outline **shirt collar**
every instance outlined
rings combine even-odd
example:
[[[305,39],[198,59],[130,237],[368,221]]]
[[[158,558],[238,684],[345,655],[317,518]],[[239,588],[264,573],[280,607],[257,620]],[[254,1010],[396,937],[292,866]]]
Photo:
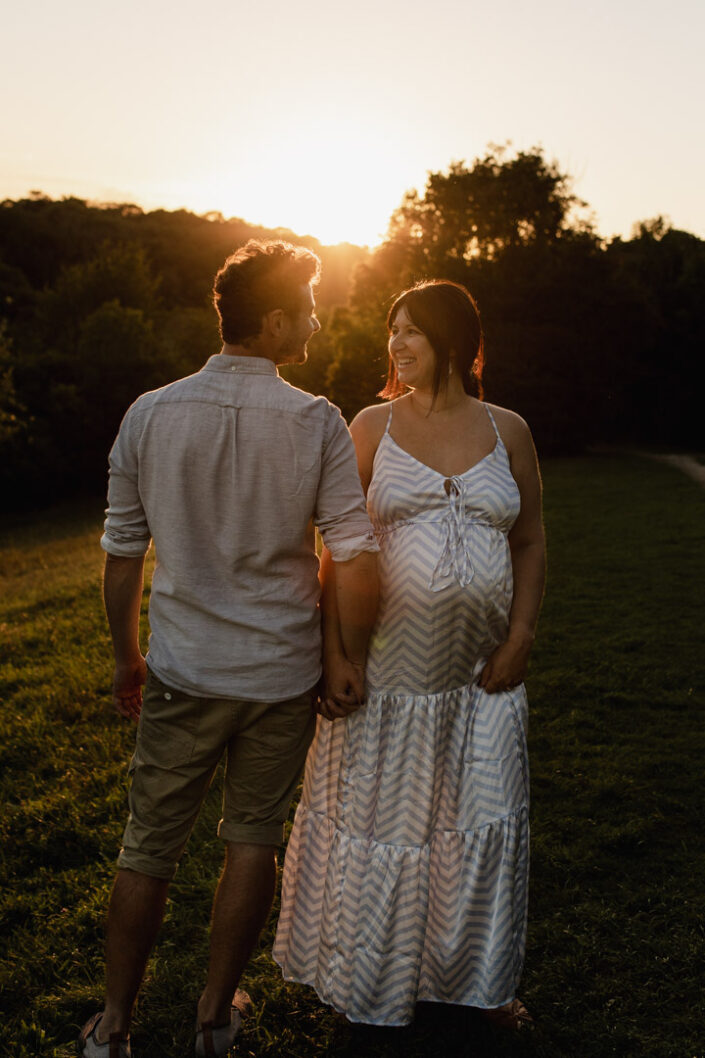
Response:
[[[274,362],[266,358],[260,357],[237,356],[222,353],[212,355],[201,370],[224,372],[235,372],[245,374],[278,375],[277,367]]]

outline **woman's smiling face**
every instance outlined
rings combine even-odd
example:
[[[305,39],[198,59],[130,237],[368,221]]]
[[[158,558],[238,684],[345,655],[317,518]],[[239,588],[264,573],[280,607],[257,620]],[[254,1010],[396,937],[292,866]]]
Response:
[[[433,382],[436,359],[435,353],[425,334],[413,323],[404,305],[402,305],[391,323],[388,343],[389,353],[393,360],[399,380],[403,385],[416,389],[433,389]]]

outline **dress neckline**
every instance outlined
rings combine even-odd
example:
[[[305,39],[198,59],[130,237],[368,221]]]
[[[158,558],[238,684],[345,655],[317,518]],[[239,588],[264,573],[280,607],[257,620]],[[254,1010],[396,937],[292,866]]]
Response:
[[[385,432],[385,436],[397,450],[415,463],[431,473],[445,481],[454,478],[463,478],[479,467],[483,463],[487,460],[496,455],[502,441],[498,434],[494,447],[491,451],[460,474],[454,475],[445,474],[439,471],[418,459],[405,449],[393,438],[389,432]]]
[[[495,444],[491,451],[460,474],[456,475],[446,475],[418,459],[405,449],[391,436],[390,429],[392,421],[393,406],[390,402],[389,413],[383,437],[388,437],[396,449],[405,455],[415,463],[447,482],[453,478],[464,478],[488,459],[496,454],[500,447],[505,448],[493,415],[489,407],[483,403],[485,409],[492,425],[496,436]]]

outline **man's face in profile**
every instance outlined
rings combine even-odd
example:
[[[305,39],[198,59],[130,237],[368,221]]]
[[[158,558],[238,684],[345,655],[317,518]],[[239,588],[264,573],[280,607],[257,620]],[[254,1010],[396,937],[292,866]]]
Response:
[[[315,301],[311,285],[306,284],[301,287],[301,306],[299,311],[294,317],[287,317],[289,328],[278,354],[277,362],[281,364],[287,363],[296,364],[304,363],[307,358],[307,344],[310,338],[321,328],[315,314]]]

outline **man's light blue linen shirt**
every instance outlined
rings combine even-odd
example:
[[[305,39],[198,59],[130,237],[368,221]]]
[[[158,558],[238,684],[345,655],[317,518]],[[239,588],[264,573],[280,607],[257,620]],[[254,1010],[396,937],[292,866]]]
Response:
[[[283,700],[305,691],[315,683],[321,672],[318,561],[315,553],[313,525],[317,526],[335,562],[349,560],[364,551],[378,551],[366,509],[350,435],[339,411],[323,397],[312,397],[281,380],[271,360],[218,354],[211,357],[198,373],[141,396],[127,411],[111,453],[107,516],[101,545],[115,556],[142,556],[154,539],[156,558],[149,605],[150,635],[148,664],[158,678],[182,691],[201,697]]]

